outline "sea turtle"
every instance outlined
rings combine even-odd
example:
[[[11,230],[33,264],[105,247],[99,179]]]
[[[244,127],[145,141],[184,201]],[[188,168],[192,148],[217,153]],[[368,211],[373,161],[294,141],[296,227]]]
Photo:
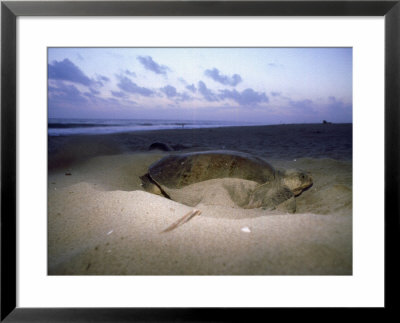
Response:
[[[147,173],[141,177],[143,187],[146,191],[165,196],[179,202],[193,206],[201,201],[201,195],[207,193],[205,182],[210,183],[224,179],[223,186],[237,206],[245,208],[257,208],[261,207],[271,209],[276,208],[290,212],[295,212],[296,206],[294,197],[300,194],[312,185],[312,178],[309,173],[298,170],[290,170],[284,171],[276,170],[263,159],[241,152],[221,150],[207,151],[168,155],[151,165]],[[182,194],[182,189],[203,183],[202,188],[195,189],[191,194],[187,193]]]

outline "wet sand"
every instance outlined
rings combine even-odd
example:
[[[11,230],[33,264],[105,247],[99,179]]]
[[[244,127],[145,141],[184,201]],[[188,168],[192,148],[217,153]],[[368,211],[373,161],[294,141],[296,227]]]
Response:
[[[282,125],[278,126],[167,130],[124,134],[49,138],[48,219],[48,273],[52,275],[352,275],[352,190],[351,125]],[[264,158],[277,168],[300,168],[312,173],[314,185],[297,198],[297,210],[295,214],[259,209],[241,209],[222,197],[212,203],[202,203],[196,206],[202,213],[171,232],[160,232],[194,208],[143,191],[139,177],[145,173],[150,164],[167,154],[180,152],[147,151],[148,145],[157,141],[180,146],[186,151],[213,149],[233,149],[251,153]]]

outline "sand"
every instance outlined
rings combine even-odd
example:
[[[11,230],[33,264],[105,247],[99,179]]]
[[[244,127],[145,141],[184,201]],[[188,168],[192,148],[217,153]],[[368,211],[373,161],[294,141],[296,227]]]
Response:
[[[49,138],[48,210],[48,274],[53,275],[352,275],[352,164],[348,154],[348,141],[344,140],[347,129],[332,130],[320,125],[304,126],[249,127],[190,130],[174,130],[100,136],[85,136]],[[223,194],[216,199],[192,207],[143,191],[139,177],[145,173],[149,165],[170,152],[147,151],[147,146],[155,141],[184,144],[189,151],[210,148],[236,149],[253,153],[265,158],[276,168],[299,168],[312,172],[314,185],[297,198],[297,210],[295,214],[260,209],[243,209],[232,204]],[[202,212],[171,232],[161,233],[166,227],[195,208]],[[300,145],[289,141],[289,137],[297,138],[299,132],[310,135],[310,140],[302,140],[303,154],[299,155]],[[267,144],[267,140],[273,141],[276,149]],[[284,149],[279,147],[279,142],[289,145]],[[325,140],[328,144],[320,145]]]

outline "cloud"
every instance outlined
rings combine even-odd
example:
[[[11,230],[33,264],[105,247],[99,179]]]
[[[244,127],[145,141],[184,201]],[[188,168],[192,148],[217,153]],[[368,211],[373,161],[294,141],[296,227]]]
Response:
[[[88,86],[92,85],[95,82],[87,76],[73,63],[69,59],[65,59],[62,61],[53,61],[53,63],[48,65],[48,75],[49,79],[60,80],[68,81],[81,84]]]
[[[129,97],[123,92],[116,92],[112,93],[114,97],[102,97],[101,93],[91,88],[85,92],[81,92],[75,85],[66,83],[59,81],[53,80],[49,82],[48,91],[48,96],[49,116],[56,117],[90,117],[115,116],[115,110],[125,114],[132,109],[132,107],[137,105],[136,102],[126,99]]]
[[[161,91],[169,98],[172,98],[177,96],[178,93],[177,92],[176,88],[170,85],[168,85],[162,88],[161,87]]]
[[[275,97],[281,96],[281,92],[276,92],[272,91],[271,94],[274,98]]]
[[[49,85],[48,89],[48,93],[49,105],[52,106],[56,105],[59,106],[61,105],[66,106],[74,106],[88,103],[84,95],[73,85],[67,85],[62,82],[57,82],[56,86]]]
[[[337,100],[335,96],[329,96],[328,98],[328,102],[333,103],[337,103],[342,101],[338,100]]]
[[[125,74],[132,77],[136,77],[136,73],[131,71],[127,69],[124,71]]]
[[[137,58],[140,62],[146,69],[151,71],[157,74],[161,74],[166,75],[170,68],[164,65],[161,65],[157,63],[153,60],[151,56],[138,56]]]
[[[189,94],[185,93],[183,93],[179,94],[178,102],[179,101],[189,101],[193,100],[193,96],[192,98]]]
[[[121,90],[134,94],[138,94],[144,96],[149,97],[154,95],[154,91],[151,90],[147,88],[138,86],[137,84],[133,82],[128,78],[124,76],[120,76],[119,78],[119,82],[117,85]]]
[[[313,101],[309,99],[306,99],[297,101],[290,100],[289,102],[291,107],[297,109],[295,110],[300,110],[303,112],[313,111]]]
[[[289,103],[286,108],[289,113],[294,116],[302,116],[304,120],[311,120],[314,122],[322,122],[322,120],[325,120],[333,122],[352,122],[352,102],[345,102],[333,96],[324,99],[318,99],[314,101],[310,99],[296,100],[289,99]]]
[[[326,107],[326,112],[325,112],[327,116],[326,119],[331,121],[338,122],[351,122],[352,120],[352,104],[351,102],[347,103],[333,96],[332,96],[328,98],[328,101]]]
[[[160,89],[169,99],[174,99],[177,101],[189,101],[193,99],[191,96],[186,93],[179,93],[176,89],[176,88],[170,85],[168,85]]]
[[[117,93],[116,97],[109,97],[105,98],[98,96],[92,95],[90,98],[90,102],[89,104],[91,108],[95,108],[97,109],[99,108],[107,110],[118,108],[122,108],[127,107],[128,100],[126,100],[127,96],[122,92],[122,96],[120,98],[118,95],[118,92],[114,92],[114,94]],[[134,104],[136,104],[132,101],[129,101],[129,105]],[[123,99],[122,101],[119,99]]]
[[[211,102],[215,101],[219,101],[219,99],[217,95],[210,89],[208,89],[206,85],[203,81],[199,81],[198,84],[198,89],[199,91],[207,101]]]
[[[96,95],[90,92],[84,92],[83,95],[91,99],[95,97]]]
[[[111,94],[115,97],[122,98],[126,98],[127,96],[127,94],[121,91],[117,92],[118,91],[111,91]]]
[[[339,99],[338,99],[334,96],[329,96],[327,102],[327,106],[331,111],[335,111],[337,112],[341,111],[352,112],[352,103],[346,103],[343,101]]]
[[[177,80],[183,84],[186,85],[188,84],[184,78],[180,77],[178,77]]]
[[[203,73],[215,81],[224,85],[236,86],[238,84],[243,80],[239,74],[235,74],[230,77],[229,76],[220,74],[220,71],[216,68],[211,69],[213,70],[207,70]]]
[[[248,88],[240,92],[236,90],[224,90],[220,91],[220,93],[219,97],[222,99],[231,99],[242,105],[248,106],[249,105],[256,105],[260,103],[265,103],[269,102],[269,99],[267,95],[263,92],[257,92],[250,88]]]
[[[233,100],[241,105],[246,105],[244,106],[252,105],[256,105],[265,102],[269,102],[268,96],[263,92],[257,92],[250,88],[246,89],[241,92],[234,90],[229,90],[227,89],[219,91],[219,94],[214,93],[211,89],[207,88],[206,84],[202,81],[198,81],[198,90],[203,96],[207,101],[212,102],[224,100],[229,99]]]
[[[108,82],[111,80],[107,77],[102,75],[98,75],[97,77],[98,81],[103,82]]]
[[[191,85],[187,85],[186,88],[187,89],[193,93],[195,93],[197,91],[195,85],[193,84]]]
[[[91,94],[97,95],[101,93],[100,92],[92,88],[89,89]]]
[[[282,64],[274,63],[268,63],[268,66],[272,68],[283,68],[284,66]]]

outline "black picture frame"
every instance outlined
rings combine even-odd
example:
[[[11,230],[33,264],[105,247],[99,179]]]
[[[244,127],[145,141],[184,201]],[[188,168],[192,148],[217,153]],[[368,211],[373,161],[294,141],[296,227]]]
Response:
[[[385,20],[385,307],[364,311],[371,320],[375,316],[384,321],[381,315],[396,311],[396,295],[399,285],[397,260],[399,252],[399,200],[399,165],[400,149],[399,145],[400,69],[400,0],[392,1],[379,1],[130,1],[109,1],[69,2],[45,1],[41,2],[5,1],[1,3],[1,317],[1,321],[10,322],[84,322],[88,321],[113,322],[157,322],[250,321],[267,319],[265,310],[274,311],[279,315],[295,311],[299,318],[303,315],[309,319],[310,314],[303,309],[291,309],[197,308],[52,308],[16,308],[17,291],[16,272],[17,267],[16,260],[16,135],[17,131],[16,118],[16,19],[20,16],[384,16]],[[343,319],[343,310],[348,315],[353,314],[347,309],[342,308],[334,311],[327,309],[329,317]]]

